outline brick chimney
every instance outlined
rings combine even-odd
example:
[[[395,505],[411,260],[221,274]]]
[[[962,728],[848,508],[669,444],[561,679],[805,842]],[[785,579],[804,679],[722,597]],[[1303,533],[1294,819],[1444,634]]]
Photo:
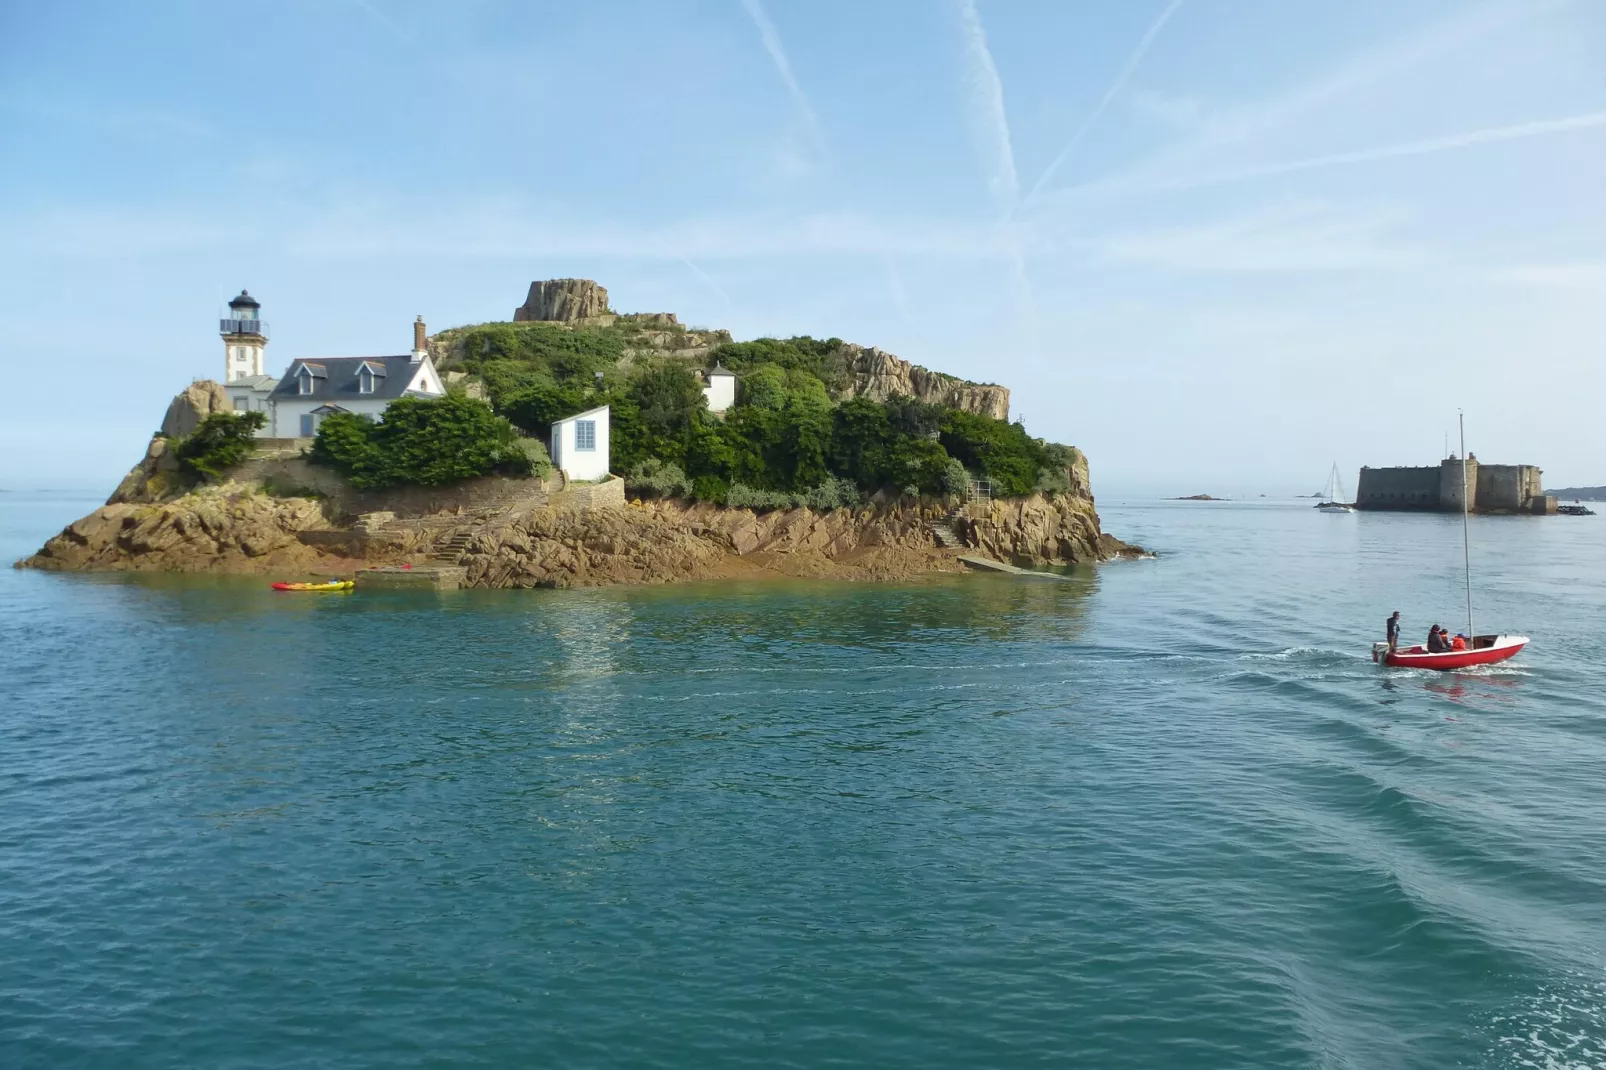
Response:
[[[414,362],[420,361],[427,353],[427,340],[426,327],[421,315],[415,319],[413,326],[413,347],[411,356]]]

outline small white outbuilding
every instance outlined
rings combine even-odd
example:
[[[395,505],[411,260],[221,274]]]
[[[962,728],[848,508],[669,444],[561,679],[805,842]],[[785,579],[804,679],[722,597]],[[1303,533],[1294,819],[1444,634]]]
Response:
[[[551,424],[551,461],[573,481],[597,481],[609,475],[609,407],[603,406],[556,421]]]
[[[709,411],[713,413],[723,413],[735,404],[737,376],[725,368],[717,362],[714,368],[707,372],[705,378],[706,384],[703,389]]]

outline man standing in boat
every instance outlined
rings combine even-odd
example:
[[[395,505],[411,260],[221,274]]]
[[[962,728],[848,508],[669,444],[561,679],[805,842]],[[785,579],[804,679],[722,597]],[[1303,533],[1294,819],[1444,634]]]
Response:
[[[1394,652],[1397,647],[1400,629],[1400,611],[1395,610],[1386,622],[1386,634],[1389,651]]]

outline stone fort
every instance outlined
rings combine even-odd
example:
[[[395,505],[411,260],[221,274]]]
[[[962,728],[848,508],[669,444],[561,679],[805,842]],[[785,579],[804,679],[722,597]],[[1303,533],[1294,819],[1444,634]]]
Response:
[[[1452,455],[1435,466],[1374,468],[1361,468],[1355,504],[1359,509],[1459,512],[1463,510],[1462,460]],[[1557,511],[1556,497],[1543,494],[1541,469],[1533,465],[1481,465],[1474,454],[1467,454],[1465,488],[1473,496],[1469,507],[1473,512],[1550,514]]]

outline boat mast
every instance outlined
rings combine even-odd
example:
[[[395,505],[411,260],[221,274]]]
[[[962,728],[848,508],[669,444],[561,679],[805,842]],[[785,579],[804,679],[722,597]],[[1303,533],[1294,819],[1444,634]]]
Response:
[[[1467,458],[1464,429],[1464,413],[1458,411],[1460,434],[1463,516],[1464,570],[1466,595],[1469,643],[1475,642],[1475,633],[1473,625],[1472,602],[1470,580],[1469,524],[1470,500],[1468,496],[1467,473]]]

